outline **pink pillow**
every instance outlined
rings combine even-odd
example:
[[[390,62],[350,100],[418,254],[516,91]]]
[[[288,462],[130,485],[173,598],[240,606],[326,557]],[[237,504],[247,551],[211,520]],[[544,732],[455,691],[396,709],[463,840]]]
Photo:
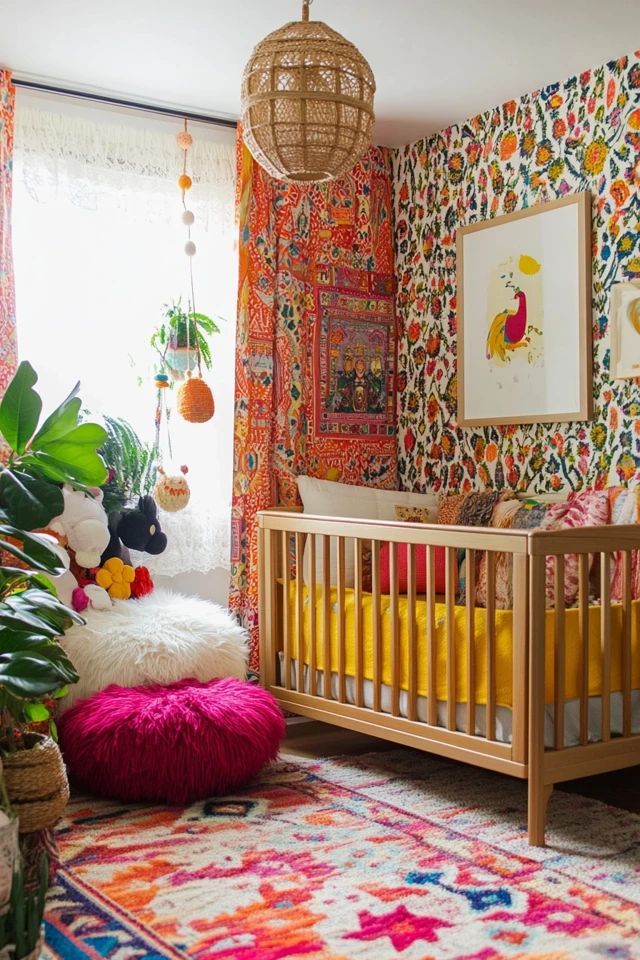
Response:
[[[415,554],[416,586],[417,593],[427,593],[427,545],[416,545]],[[408,594],[408,544],[398,544],[397,553],[398,588],[399,594]],[[439,594],[445,593],[446,585],[446,547],[435,547],[434,553],[435,573],[435,592]],[[380,570],[381,592],[386,594],[390,593],[391,588],[390,571],[390,543],[383,543],[380,552]]]
[[[553,503],[549,505],[541,526],[542,530],[552,530],[573,529],[581,527],[606,525],[609,520],[609,499],[606,491],[587,490],[570,494],[566,502]],[[566,605],[571,606],[577,602],[579,583],[579,563],[577,554],[566,554],[565,560],[564,596]],[[554,579],[555,575],[555,557],[549,556],[546,561],[546,595],[548,604],[553,606],[555,595]],[[589,570],[593,562],[593,555],[589,557]]]

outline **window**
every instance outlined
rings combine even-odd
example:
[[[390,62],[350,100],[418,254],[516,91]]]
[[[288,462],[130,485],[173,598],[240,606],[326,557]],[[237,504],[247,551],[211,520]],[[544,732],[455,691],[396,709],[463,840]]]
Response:
[[[149,338],[165,303],[182,296],[183,305],[189,301],[188,259],[184,251],[186,228],[181,221],[181,199],[177,184],[182,155],[174,139],[181,122],[114,113],[110,110],[38,99],[21,91],[17,102],[14,163],[13,235],[20,356],[32,362],[40,377],[39,387],[49,408],[79,379],[84,403],[93,413],[106,413],[127,418],[144,440],[153,441],[156,395]],[[212,339],[213,370],[204,374],[214,393],[217,413],[208,424],[188,424],[175,413],[169,421],[173,458],[169,458],[165,423],[161,440],[165,470],[188,464],[192,499],[186,511],[162,518],[171,543],[163,556],[144,560],[155,572],[172,575],[193,570],[204,573],[219,566],[228,566],[228,539],[232,470],[236,276],[237,272],[234,230],[234,148],[229,132],[195,123],[190,128],[194,141],[189,160],[194,186],[185,199],[197,218],[191,232],[198,251],[193,260],[197,309],[218,319],[221,332]]]

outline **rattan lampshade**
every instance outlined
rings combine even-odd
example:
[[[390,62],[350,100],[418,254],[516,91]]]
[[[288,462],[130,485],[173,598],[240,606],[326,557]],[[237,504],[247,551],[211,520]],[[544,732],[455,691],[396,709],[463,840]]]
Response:
[[[289,23],[270,34],[256,46],[245,68],[242,84],[242,118],[244,141],[254,157],[272,176],[280,180],[316,182],[330,180],[351,169],[370,145],[374,119],[375,80],[370,66],[354,45],[321,21],[308,21],[308,3],[303,1],[303,20]]]

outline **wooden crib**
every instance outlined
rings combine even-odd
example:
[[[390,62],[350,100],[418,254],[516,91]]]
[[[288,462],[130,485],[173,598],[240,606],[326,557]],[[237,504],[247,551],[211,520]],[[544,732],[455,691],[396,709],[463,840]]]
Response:
[[[528,833],[530,845],[544,845],[546,808],[554,783],[640,764],[640,603],[631,597],[632,551],[640,548],[640,526],[613,526],[556,531],[506,530],[318,517],[278,508],[259,513],[260,634],[261,681],[285,710],[528,780]],[[507,553],[513,562],[513,610],[507,614],[497,609],[495,595],[496,558]],[[577,555],[579,585],[576,609],[565,608],[564,584],[566,557]],[[622,601],[611,602],[610,574],[613,551],[621,551],[624,575]],[[460,550],[466,553],[466,595],[463,607],[456,606],[456,573]],[[498,739],[499,689],[510,702],[510,737]],[[476,571],[481,552],[486,552],[486,600],[483,607],[476,606]],[[445,595],[435,594],[435,548],[445,548]],[[416,549],[426,544],[426,593],[416,591]],[[600,556],[598,602],[590,602],[590,554]],[[407,593],[401,596],[398,589],[398,547],[406,544]],[[381,544],[389,544],[389,593],[381,593]],[[565,715],[570,700],[576,716],[576,744],[566,745]],[[552,609],[545,600],[549,574],[555,586]],[[552,741],[545,744],[545,716],[553,720]],[[370,583],[364,573],[365,548],[370,557]],[[348,554],[354,583],[347,585],[345,575]],[[618,719],[612,724],[613,701]]]

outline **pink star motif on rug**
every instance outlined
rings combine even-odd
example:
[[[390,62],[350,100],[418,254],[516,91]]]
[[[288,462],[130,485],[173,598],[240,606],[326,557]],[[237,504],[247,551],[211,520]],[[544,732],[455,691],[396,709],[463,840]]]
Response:
[[[403,905],[400,905],[389,914],[375,915],[366,910],[359,913],[360,931],[347,934],[346,938],[365,940],[374,940],[387,936],[396,950],[402,951],[418,940],[433,942],[438,940],[437,928],[451,927],[453,925],[436,917],[418,916],[412,913]]]

